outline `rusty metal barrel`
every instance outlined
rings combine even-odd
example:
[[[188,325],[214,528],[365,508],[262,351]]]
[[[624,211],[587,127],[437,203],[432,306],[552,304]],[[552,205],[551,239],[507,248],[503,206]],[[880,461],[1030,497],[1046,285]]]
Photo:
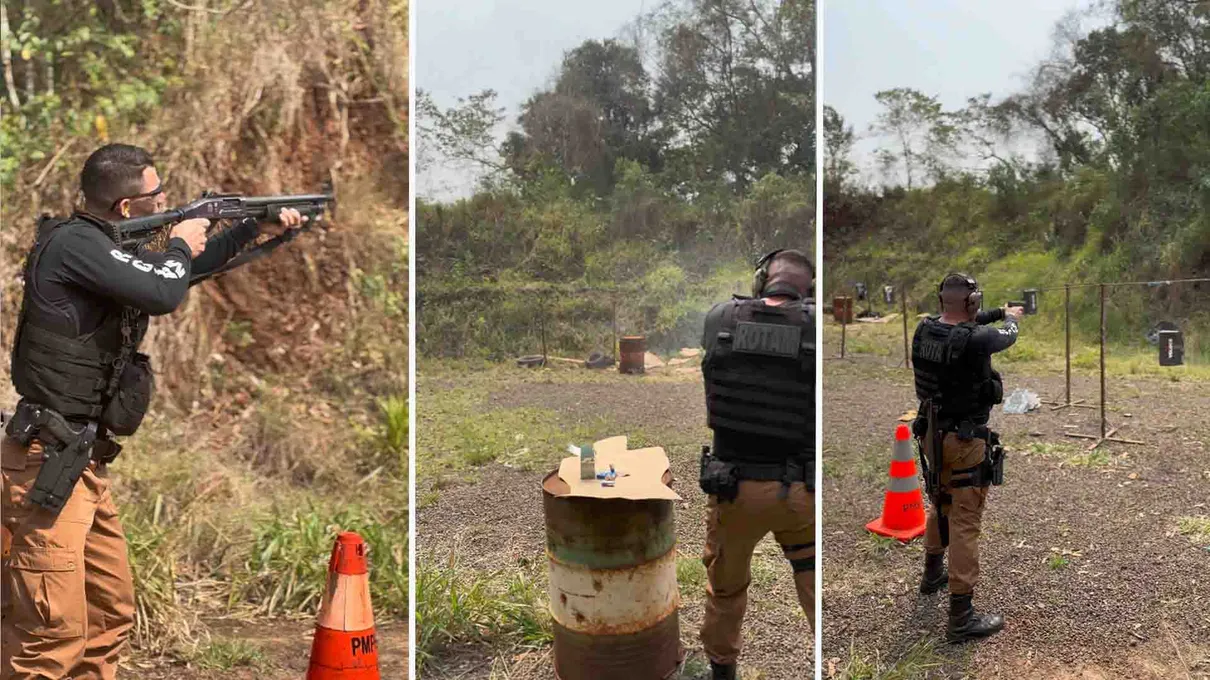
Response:
[[[623,336],[619,341],[619,352],[620,356],[619,367],[619,373],[643,374],[645,369],[646,340],[644,336]]]
[[[834,318],[838,323],[847,324],[852,324],[854,319],[853,306],[853,298],[846,296],[836,296],[833,300],[833,314]]]
[[[550,606],[553,619],[555,676],[560,680],[662,680],[674,674],[683,658],[678,619],[679,593],[676,575],[676,541],[673,501],[660,499],[646,500],[608,499],[557,496],[570,490],[554,471],[544,479],[543,489],[550,585]],[[666,472],[663,482],[671,484],[671,475]]]

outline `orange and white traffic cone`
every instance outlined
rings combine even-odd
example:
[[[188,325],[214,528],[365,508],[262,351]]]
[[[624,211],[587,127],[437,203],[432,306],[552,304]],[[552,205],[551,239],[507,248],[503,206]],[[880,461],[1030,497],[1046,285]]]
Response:
[[[327,584],[318,615],[306,680],[379,680],[377,642],[370,597],[367,546],[363,539],[354,532],[343,532],[337,538],[330,560]]]
[[[895,538],[905,543],[925,533],[926,521],[923,499],[910,440],[910,430],[907,425],[901,424],[896,428],[892,460],[890,466],[890,478],[881,516],[866,525],[867,529],[878,535]]]

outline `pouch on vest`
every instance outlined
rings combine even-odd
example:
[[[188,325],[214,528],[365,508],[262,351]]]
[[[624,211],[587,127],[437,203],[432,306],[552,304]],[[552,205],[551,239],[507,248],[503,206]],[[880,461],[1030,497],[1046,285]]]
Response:
[[[708,447],[703,447],[700,469],[699,486],[705,494],[716,496],[719,502],[726,502],[735,500],[738,496],[739,486],[739,477],[737,465],[720,460],[710,454]]]
[[[154,388],[154,376],[151,370],[149,357],[143,353],[135,352],[131,360],[125,363],[117,380],[117,389],[108,402],[100,418],[100,424],[114,434],[121,436],[130,436],[136,431],[147,412]]]
[[[994,405],[1002,403],[1003,399],[1003,384],[999,373],[993,370],[991,378],[984,385],[983,395],[990,404]]]

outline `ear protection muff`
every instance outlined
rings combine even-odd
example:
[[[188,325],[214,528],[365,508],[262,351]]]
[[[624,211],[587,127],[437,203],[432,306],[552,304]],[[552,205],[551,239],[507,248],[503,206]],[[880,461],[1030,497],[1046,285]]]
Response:
[[[961,283],[970,291],[967,296],[965,302],[965,309],[969,310],[973,309],[977,310],[981,308],[982,304],[983,294],[974,278],[962,273],[956,273],[945,276],[938,286],[938,296],[939,304],[944,305],[942,294],[946,286],[947,281],[951,281],[951,288],[957,284],[952,279],[961,279]]]
[[[780,253],[784,252],[786,249],[777,249],[761,257],[756,266],[754,277],[752,296],[760,298],[769,279],[769,267],[773,259]]]

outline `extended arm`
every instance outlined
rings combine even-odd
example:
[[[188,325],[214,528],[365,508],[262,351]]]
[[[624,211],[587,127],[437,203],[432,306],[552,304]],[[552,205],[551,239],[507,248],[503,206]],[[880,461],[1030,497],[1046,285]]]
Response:
[[[999,352],[1009,348],[1016,342],[1018,334],[1017,320],[1011,316],[1004,316],[1004,322],[1002,328],[996,328],[984,325],[979,327],[972,336],[970,342],[975,349],[989,354]]]
[[[978,312],[975,320],[977,324],[984,325],[1003,320],[1006,317],[1004,309],[1000,308],[996,308],[991,310],[986,310]]]

